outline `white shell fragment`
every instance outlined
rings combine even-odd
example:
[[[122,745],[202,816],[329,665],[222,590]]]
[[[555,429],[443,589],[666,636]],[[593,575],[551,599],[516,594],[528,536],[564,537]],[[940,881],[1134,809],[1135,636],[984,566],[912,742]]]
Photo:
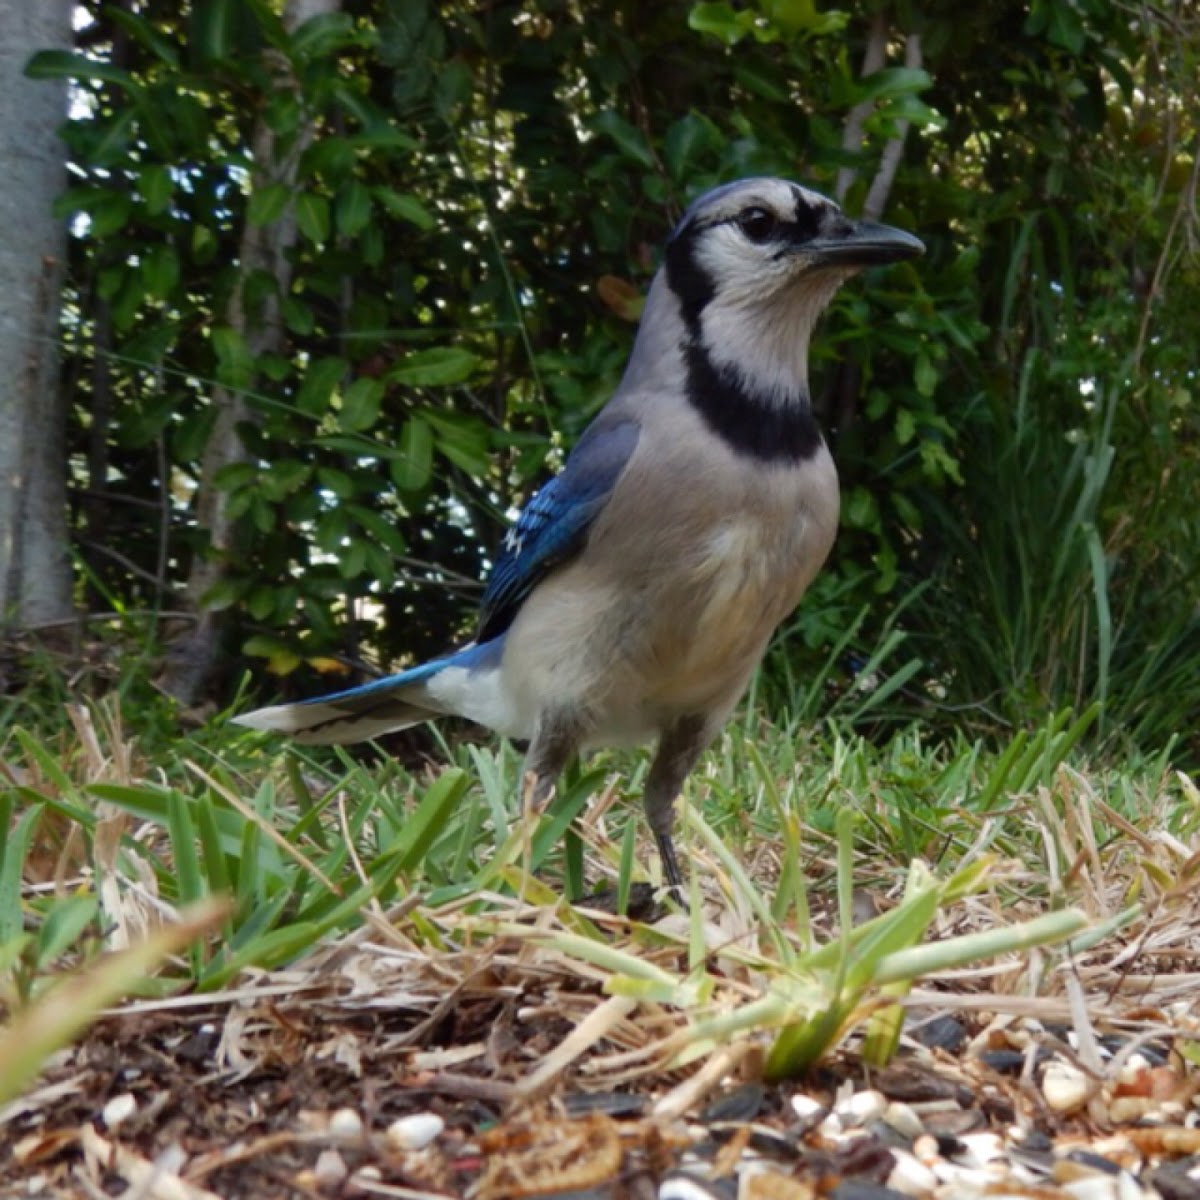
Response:
[[[913,1141],[924,1132],[924,1126],[918,1114],[906,1103],[894,1101],[888,1104],[882,1115],[882,1121],[897,1133]]]
[[[415,1113],[397,1119],[388,1126],[385,1137],[393,1149],[400,1151],[414,1151],[422,1149],[431,1144],[445,1130],[445,1121],[439,1116],[432,1113]]]
[[[1086,1103],[1092,1093],[1092,1084],[1088,1077],[1079,1069],[1068,1063],[1052,1062],[1046,1068],[1042,1083],[1043,1096],[1051,1109],[1057,1112],[1066,1113],[1079,1109]]]
[[[1099,1174],[1071,1181],[1060,1186],[1076,1200],[1119,1200],[1119,1182],[1116,1176]]]
[[[312,1172],[314,1182],[320,1191],[332,1191],[339,1188],[345,1180],[349,1172],[344,1161],[339,1153],[332,1149],[325,1149],[319,1155]]]
[[[720,1193],[695,1176],[679,1174],[667,1177],[661,1184],[658,1191],[658,1200],[721,1200]]]
[[[938,1186],[938,1176],[909,1152],[896,1148],[891,1151],[895,1163],[886,1183],[890,1189],[912,1196],[926,1196]]]
[[[797,1093],[791,1097],[791,1106],[798,1117],[804,1122],[809,1122],[824,1112],[824,1106],[818,1101],[812,1097],[802,1093]]]
[[[835,1111],[844,1125],[848,1127],[866,1125],[881,1118],[888,1107],[887,1099],[878,1091],[869,1089],[855,1093],[847,1099],[837,1104]]]
[[[339,1139],[350,1140],[361,1138],[363,1134],[363,1122],[356,1110],[346,1107],[335,1110],[329,1121],[329,1133],[334,1137]]]
[[[131,1093],[123,1093],[111,1098],[104,1106],[102,1110],[102,1118],[107,1130],[114,1130],[124,1121],[135,1113],[138,1107],[136,1098]]]

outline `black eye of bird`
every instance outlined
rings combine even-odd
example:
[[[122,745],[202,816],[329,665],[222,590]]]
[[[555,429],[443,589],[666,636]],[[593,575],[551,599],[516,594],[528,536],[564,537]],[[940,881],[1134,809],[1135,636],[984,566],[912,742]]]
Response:
[[[776,216],[766,209],[758,206],[752,206],[741,211],[736,218],[738,226],[748,239],[756,243],[762,243],[769,239],[776,229],[778,222]]]

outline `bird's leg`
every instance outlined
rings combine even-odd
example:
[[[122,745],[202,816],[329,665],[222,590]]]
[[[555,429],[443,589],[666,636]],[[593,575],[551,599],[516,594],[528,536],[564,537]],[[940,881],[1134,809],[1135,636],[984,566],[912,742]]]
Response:
[[[679,900],[683,881],[672,837],[675,801],[687,776],[694,766],[710,739],[705,718],[698,716],[682,717],[663,732],[647,780],[643,801],[647,819],[657,844],[667,882],[675,899]]]
[[[523,771],[523,800],[528,811],[541,811],[553,796],[556,780],[578,748],[582,735],[582,725],[568,714],[545,714],[540,720],[526,756]]]
[[[532,833],[534,826],[533,817],[548,805],[554,793],[557,779],[578,748],[582,735],[582,725],[569,712],[544,713],[539,720],[525,760],[522,778],[522,812],[524,835],[524,879],[531,876]]]

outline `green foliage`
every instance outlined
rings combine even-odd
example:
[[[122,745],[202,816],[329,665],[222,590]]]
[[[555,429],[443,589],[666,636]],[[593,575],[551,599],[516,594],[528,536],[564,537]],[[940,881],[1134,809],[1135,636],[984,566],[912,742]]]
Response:
[[[929,257],[848,286],[817,339],[814,389],[845,484],[838,554],[773,655],[762,695],[796,715],[820,716],[830,703],[862,729],[911,718],[989,731],[1102,700],[1100,735],[1162,746],[1200,705],[1196,604],[1200,595],[1194,343],[1200,281],[1195,250],[1197,44],[1192,16],[1128,15],[1118,3],[934,5],[915,26],[886,13],[890,40],[920,32],[922,57],[859,72],[876,7],[804,0],[569,7],[552,0],[493,5],[482,15],[433,0],[358,0],[290,31],[274,5],[195,0],[182,6],[85,4],[80,53],[37,55],[28,73],[75,80],[75,114],[64,129],[73,171],[59,208],[73,229],[65,339],[71,380],[75,537],[90,604],[136,610],[173,608],[193,562],[210,551],[195,508],[208,487],[224,490],[238,528],[206,606],[224,613],[242,653],[309,692],[335,657],[389,662],[433,653],[467,631],[478,585],[511,511],[541,481],[615,386],[662,238],[689,198],[720,180],[757,172],[790,175],[830,192],[842,181],[851,212],[862,206],[889,140],[908,130],[885,216],[926,239]],[[243,458],[204,479],[217,385],[247,398]],[[259,234],[295,227],[286,281],[255,251]],[[862,143],[844,138],[852,112],[862,118]]]

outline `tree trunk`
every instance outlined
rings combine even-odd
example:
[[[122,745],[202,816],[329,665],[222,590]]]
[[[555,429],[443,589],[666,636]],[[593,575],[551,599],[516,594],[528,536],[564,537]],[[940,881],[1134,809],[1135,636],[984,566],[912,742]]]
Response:
[[[242,393],[217,386],[212,395],[217,418],[202,457],[196,508],[196,526],[207,535],[208,545],[194,560],[186,587],[187,604],[198,614],[193,628],[170,644],[159,687],[185,704],[194,704],[202,697],[220,658],[221,615],[205,607],[204,598],[224,576],[234,553],[235,523],[229,515],[229,493],[215,486],[215,478],[223,467],[246,460],[247,453],[238,428],[255,419]],[[268,226],[244,225],[239,252],[238,279],[225,314],[227,323],[242,336],[252,356],[282,351],[283,331],[278,300],[272,296],[257,313],[246,311],[242,284],[255,272],[267,271],[277,282],[277,297],[286,296],[292,279],[288,254],[297,237],[294,208],[291,202],[279,219]],[[294,186],[300,157],[315,135],[310,123],[281,150],[271,129],[259,118],[252,135],[252,190],[276,183]],[[338,11],[341,0],[288,0],[283,19],[290,32],[314,16]],[[277,88],[294,88],[297,84],[281,66],[275,80]]]
[[[73,0],[0,0],[0,162],[0,321],[0,503],[0,629],[62,621],[72,614],[72,582],[67,540],[65,438],[65,401],[59,381],[58,330],[61,283],[66,244],[64,226],[50,211],[65,182],[65,149],[55,130],[67,117],[67,84],[62,81],[34,81],[23,78],[23,66],[37,49],[71,49]]]

